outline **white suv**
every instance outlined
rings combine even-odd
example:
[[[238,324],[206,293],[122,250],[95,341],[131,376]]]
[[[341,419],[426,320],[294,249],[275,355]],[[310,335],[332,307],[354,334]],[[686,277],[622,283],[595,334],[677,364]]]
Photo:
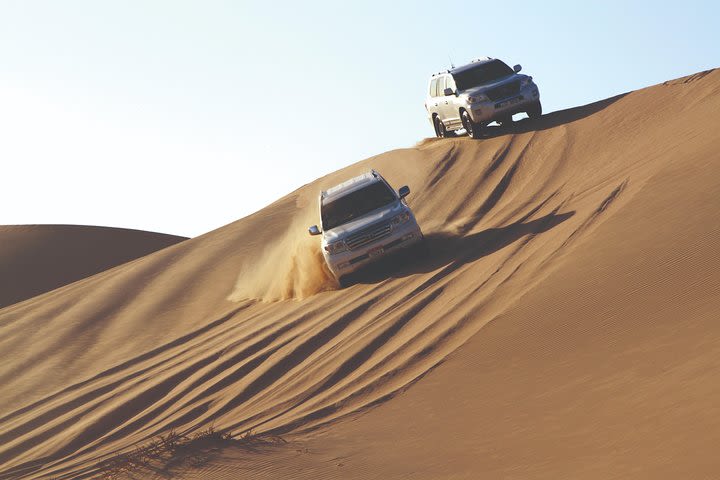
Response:
[[[329,268],[341,285],[349,274],[393,251],[413,245],[423,239],[423,235],[412,212],[404,199],[410,192],[409,187],[403,186],[396,192],[378,172],[372,171],[350,179],[338,185],[320,193],[319,206],[322,230],[316,225],[309,228],[310,235],[322,235],[322,252]]]
[[[438,137],[445,137],[448,132],[463,129],[473,138],[479,138],[485,126],[494,121],[505,124],[511,122],[513,114],[524,112],[531,118],[539,117],[542,113],[539,91],[531,76],[519,74],[521,66],[516,64],[513,69],[499,59],[485,58],[473,61],[469,64],[432,75],[425,104],[429,119]]]

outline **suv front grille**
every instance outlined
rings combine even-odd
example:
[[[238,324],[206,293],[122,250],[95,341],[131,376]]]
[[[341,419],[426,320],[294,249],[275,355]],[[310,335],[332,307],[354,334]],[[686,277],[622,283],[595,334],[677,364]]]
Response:
[[[379,223],[350,236],[345,240],[348,248],[352,250],[380,239],[389,235],[391,231],[391,225],[388,223]]]
[[[520,87],[520,81],[514,81],[502,85],[498,87],[486,91],[486,95],[493,101],[503,99],[519,93]]]

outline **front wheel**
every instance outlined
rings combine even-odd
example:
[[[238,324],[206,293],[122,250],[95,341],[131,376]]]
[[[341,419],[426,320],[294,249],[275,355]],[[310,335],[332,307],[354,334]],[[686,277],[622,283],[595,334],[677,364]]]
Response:
[[[539,101],[535,103],[526,111],[526,112],[529,118],[533,119],[538,118],[542,115],[542,106],[540,102]]]
[[[445,126],[443,122],[436,116],[435,118],[434,116],[434,123],[436,136],[439,138],[443,138],[447,136],[447,131]]]
[[[480,138],[482,134],[482,125],[477,123],[473,122],[468,112],[467,111],[463,111],[461,116],[462,124],[465,129],[467,133],[471,138],[476,139]]]

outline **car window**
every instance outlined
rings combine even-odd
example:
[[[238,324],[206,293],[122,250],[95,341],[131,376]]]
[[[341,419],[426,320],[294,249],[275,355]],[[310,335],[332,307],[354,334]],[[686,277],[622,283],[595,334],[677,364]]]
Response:
[[[435,88],[433,92],[433,96],[435,97],[439,96],[439,90],[442,77],[437,77],[435,80]]]
[[[449,74],[446,78],[446,84],[445,88],[451,88],[453,91],[456,90],[455,83],[452,76],[450,75]]]
[[[457,84],[457,88],[461,91],[488,83],[513,74],[513,70],[503,62],[499,60],[494,60],[479,64],[455,74],[455,80]]]
[[[383,182],[376,182],[368,186],[347,194],[338,198],[329,199],[323,199],[321,209],[321,217],[323,230],[329,230],[338,226],[349,222],[374,210],[398,200],[396,194]]]
[[[430,87],[430,95],[433,97],[437,96],[437,89],[436,91],[437,83],[438,78],[434,78],[431,80]]]
[[[437,95],[435,96],[443,96],[443,93],[445,88],[446,76],[442,76],[438,78],[437,91]]]

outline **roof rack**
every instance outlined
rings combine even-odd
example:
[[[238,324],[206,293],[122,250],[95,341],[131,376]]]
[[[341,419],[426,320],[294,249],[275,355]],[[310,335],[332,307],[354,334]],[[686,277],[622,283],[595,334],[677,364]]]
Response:
[[[381,176],[379,172],[374,169],[371,168],[369,172],[372,176],[379,179]],[[327,196],[327,191],[325,190],[321,190],[320,195],[321,198],[323,198]]]
[[[479,57],[472,60],[467,65],[475,63],[484,62],[495,59],[493,57],[485,56],[483,57]],[[447,69],[442,71],[435,73],[431,75],[431,78],[438,76],[438,75],[447,74],[451,72],[451,69]],[[463,67],[465,65],[461,65],[459,68]]]

